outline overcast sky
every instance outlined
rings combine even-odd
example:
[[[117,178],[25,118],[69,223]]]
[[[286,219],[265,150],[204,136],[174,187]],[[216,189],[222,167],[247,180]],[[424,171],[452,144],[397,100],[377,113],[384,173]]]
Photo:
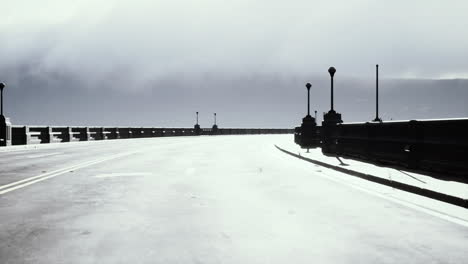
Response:
[[[176,101],[167,101],[167,91],[184,84],[203,95],[200,104],[227,99],[213,96],[220,90],[237,88],[222,83],[239,79],[249,88],[239,98],[254,94],[256,78],[292,78],[291,86],[305,83],[328,78],[327,72],[328,66],[335,66],[343,84],[351,80],[360,80],[365,83],[373,83],[375,63],[380,63],[382,79],[435,79],[468,78],[468,2],[461,0],[432,1],[428,0],[404,0],[381,1],[359,0],[333,1],[289,0],[240,0],[232,1],[210,0],[147,0],[99,0],[66,1],[62,0],[0,0],[2,17],[0,24],[0,79],[19,91],[10,96],[10,109],[17,109],[30,89],[41,89],[42,93],[52,92],[48,86],[54,84],[63,90],[68,88],[92,90],[103,88],[143,95],[149,91],[163,101],[189,113],[198,107],[194,104],[185,108]],[[23,122],[34,121],[32,114],[20,117]],[[55,92],[49,96],[52,100],[64,101]],[[138,95],[128,104],[138,105]],[[89,122],[99,122],[99,118],[93,117]],[[241,99],[225,103],[239,104]],[[273,119],[266,123],[274,126]],[[58,86],[57,81],[65,81]],[[371,85],[361,85],[372,89]],[[463,112],[454,115],[468,114]],[[297,102],[303,103],[299,97]]]

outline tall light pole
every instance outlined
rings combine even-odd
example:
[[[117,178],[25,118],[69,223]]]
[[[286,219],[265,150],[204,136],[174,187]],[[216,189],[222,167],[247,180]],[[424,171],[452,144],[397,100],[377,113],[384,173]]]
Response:
[[[4,83],[0,83],[0,115],[3,116],[3,89],[5,88],[5,84]]]
[[[199,124],[198,123],[199,112],[196,112],[196,124],[194,125],[195,135],[200,135],[202,131],[201,132],[201,128]]]
[[[317,123],[317,110],[313,111],[315,112],[315,119]]]
[[[325,125],[332,125],[332,126],[343,122],[341,118],[341,114],[336,112],[334,109],[334,76],[336,72],[336,70],[334,67],[330,67],[328,70],[329,73],[331,78],[331,110],[324,114],[323,121],[322,123]]]
[[[331,111],[334,111],[334,84],[333,86],[334,82],[333,81],[334,75],[336,71],[337,70],[333,67],[330,67],[328,70],[329,73],[331,77]]]
[[[212,127],[212,132],[211,130],[212,135],[214,135],[218,134],[218,127],[216,123],[217,123],[217,115],[218,114],[214,113],[214,125]]]
[[[308,97],[307,112],[307,116],[310,116],[310,88],[313,86],[309,83],[307,83],[306,86],[308,93]]]
[[[376,117],[373,121],[377,122],[381,122],[382,121],[379,117],[379,88],[378,86],[379,82],[379,78],[378,73],[379,75],[378,68],[379,70],[379,66],[377,63],[376,68]]]

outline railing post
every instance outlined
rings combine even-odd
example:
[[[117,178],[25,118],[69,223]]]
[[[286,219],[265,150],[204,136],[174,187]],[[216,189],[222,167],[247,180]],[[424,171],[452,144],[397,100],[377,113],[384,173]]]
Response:
[[[90,136],[90,132],[89,127],[85,127],[84,129],[86,141],[90,141],[91,137]]]
[[[5,84],[4,83],[0,83],[0,132],[0,146],[10,146],[11,144],[11,124],[9,118],[6,118],[3,114],[3,89],[5,88]]]
[[[0,115],[0,146],[10,146],[11,144],[11,129],[12,131],[10,120],[4,116],[2,115]]]
[[[48,126],[47,126],[44,131],[45,133],[44,137],[42,138],[44,138],[44,142],[40,142],[43,143],[51,143],[53,142],[53,138],[52,127]]]
[[[71,142],[72,140],[72,131],[71,127],[66,127],[63,132],[63,137],[62,142]]]

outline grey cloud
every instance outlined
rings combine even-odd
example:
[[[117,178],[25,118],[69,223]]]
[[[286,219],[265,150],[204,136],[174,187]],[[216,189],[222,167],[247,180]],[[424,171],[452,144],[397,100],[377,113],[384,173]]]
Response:
[[[37,101],[50,106],[61,107],[60,102],[68,102],[73,109],[73,120],[83,123],[92,122],[118,123],[125,116],[126,123],[143,123],[147,120],[172,120],[178,124],[186,124],[192,117],[177,118],[197,110],[208,112],[224,109],[232,125],[255,124],[291,126],[294,118],[302,115],[303,86],[309,80],[317,87],[318,109],[322,112],[326,110],[328,79],[327,68],[332,65],[338,69],[337,80],[342,93],[337,93],[337,99],[348,113],[349,120],[362,120],[372,113],[374,64],[381,64],[381,78],[468,78],[468,35],[463,33],[468,26],[465,12],[468,8],[466,1],[453,0],[449,1],[380,1],[362,0],[340,1],[308,1],[248,0],[231,1],[197,0],[152,1],[146,0],[122,1],[99,1],[17,0],[2,3],[4,18],[0,24],[0,79],[8,84],[11,110],[20,122],[32,122],[32,109],[22,109],[19,105],[37,106]],[[428,85],[420,102],[426,102],[437,96],[454,100],[445,107],[432,105],[427,111],[441,116],[468,115],[460,96],[466,96],[466,82],[457,83],[419,80],[415,82],[390,80],[381,87],[393,90],[389,93],[399,98],[395,91],[423,91],[422,84]],[[383,110],[388,118],[427,117],[415,108],[403,113],[403,104],[397,108]],[[50,109],[45,111],[47,118],[36,122],[45,122],[55,115],[57,124],[67,121]],[[101,115],[126,102],[130,110],[121,109]],[[359,108],[353,110],[349,102],[362,102]],[[140,106],[144,117],[135,117]],[[455,88],[448,92],[445,86]],[[411,103],[403,98],[400,102]],[[79,106],[86,106],[86,111]]]

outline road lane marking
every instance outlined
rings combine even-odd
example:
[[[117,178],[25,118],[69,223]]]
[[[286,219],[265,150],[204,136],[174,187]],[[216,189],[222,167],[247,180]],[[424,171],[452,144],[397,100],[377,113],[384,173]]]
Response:
[[[43,154],[31,155],[26,156],[26,158],[33,159],[41,158],[51,156],[63,154],[63,152],[56,152],[54,153],[47,153]]]
[[[454,223],[461,225],[468,228],[468,220],[455,216],[450,215],[446,213],[415,203],[397,197],[390,193],[382,193],[376,190],[370,189],[370,188],[358,185],[356,183],[352,183],[346,180],[344,181],[336,178],[336,176],[329,175],[323,172],[316,174],[322,177],[343,185],[345,185],[358,190],[377,197],[411,208],[417,211],[423,212],[428,214],[448,221]],[[443,202],[437,201],[441,203]]]
[[[147,176],[152,175],[152,173],[146,172],[139,172],[131,173],[133,172],[130,172],[126,173],[115,173],[101,174],[94,176],[97,178],[105,178],[120,177],[124,177],[141,176]]]
[[[134,152],[128,152],[114,155],[103,158],[76,164],[72,166],[60,169],[50,172],[20,180],[6,185],[0,186],[0,195],[31,185],[38,182],[44,181],[44,180],[58,176],[68,172],[72,170],[76,170],[107,161],[137,153],[138,152],[132,151]]]
[[[422,212],[430,215],[447,221],[453,223],[466,227],[468,227],[468,220],[460,217],[451,215],[447,213],[419,204],[397,197],[392,194],[383,193],[379,191],[350,182],[348,179],[330,175],[323,171],[321,172],[315,172],[318,176],[332,181],[337,183],[343,185],[353,188],[371,195],[402,205],[415,210],[416,211]],[[343,172],[336,171],[332,169],[322,166],[326,172],[328,170],[333,173],[343,174],[347,174]],[[420,196],[407,192],[401,191],[409,195],[414,195],[422,199],[431,199],[426,197]],[[442,201],[433,200],[436,202],[443,203]],[[447,204],[447,205],[454,206],[454,205]]]

